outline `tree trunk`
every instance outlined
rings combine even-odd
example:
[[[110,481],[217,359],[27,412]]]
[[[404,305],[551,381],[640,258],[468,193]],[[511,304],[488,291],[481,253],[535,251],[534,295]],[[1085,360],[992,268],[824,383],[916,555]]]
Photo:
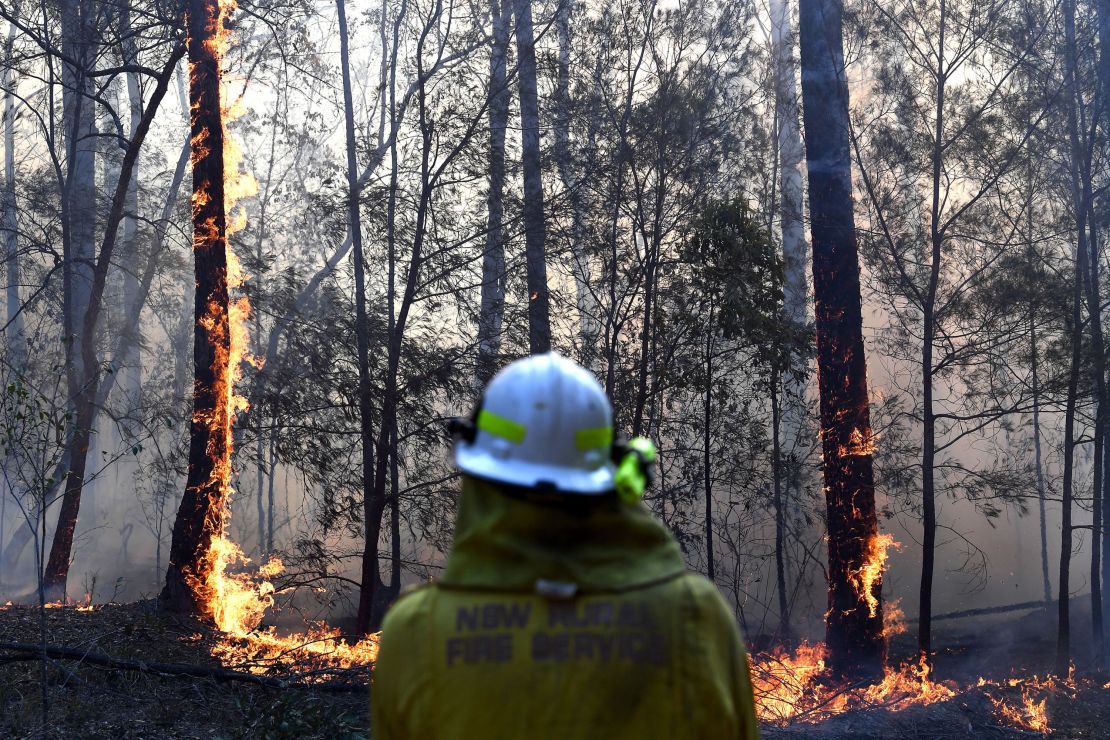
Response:
[[[569,253],[576,292],[576,305],[579,316],[578,328],[579,352],[584,366],[591,367],[594,361],[599,330],[598,307],[591,285],[590,251],[586,243],[584,182],[577,174],[573,161],[570,137],[571,104],[570,85],[571,52],[572,46],[571,17],[576,3],[564,0],[557,5],[555,22],[558,41],[558,49],[555,97],[554,144],[554,158],[560,180],[568,196],[571,218]],[[591,119],[588,125],[593,129],[597,122]]]
[[[63,274],[63,328],[65,339],[68,393],[74,412],[74,426],[70,436],[69,469],[58,520],[44,577],[47,600],[56,600],[64,596],[85,474],[87,452],[95,421],[87,386],[85,335],[81,329],[83,317],[87,314],[91,295],[95,257],[96,199],[95,167],[97,138],[91,79],[94,30],[93,12],[86,0],[66,0],[61,6],[62,50],[68,61],[62,63],[63,109],[63,139],[65,143],[67,167],[62,188]]]
[[[223,532],[231,462],[230,309],[224,190],[224,133],[220,94],[220,60],[214,49],[213,35],[220,23],[220,12],[216,0],[188,0],[187,18],[191,122],[193,148],[193,243],[195,284],[193,361],[194,371],[194,397],[191,423],[187,485],[174,524],[165,588],[161,598],[166,609],[210,617],[210,595],[206,582],[213,569],[211,544]]]
[[[946,2],[941,0],[939,8],[940,17],[937,43],[938,47],[936,76],[937,84],[935,104],[934,139],[930,156],[932,171],[931,175],[930,246],[929,282],[922,308],[923,320],[922,348],[920,369],[922,381],[922,498],[923,520],[922,563],[919,597],[918,650],[924,657],[931,654],[932,591],[934,574],[937,524],[935,490],[936,423],[933,396],[933,357],[936,322],[935,312],[943,254],[942,250],[944,238],[939,224],[943,205],[941,189],[944,148],[945,96],[948,70],[944,65],[945,36],[947,29]]]
[[[1032,350],[1031,362],[1032,372],[1032,414],[1035,473],[1038,497],[1043,596],[1044,603],[1052,601],[1049,571],[1046,513],[1046,495],[1042,453],[1040,422],[1040,393],[1035,308],[1030,309],[1030,339]]]
[[[780,641],[788,641],[791,637],[791,629],[786,574],[785,534],[785,504],[783,498],[782,451],[780,432],[783,417],[779,400],[782,382],[778,370],[772,372],[771,383],[771,393],[772,415],[771,425],[772,437],[772,456],[773,500],[775,519],[775,557],[777,596],[779,613],[778,637]]]
[[[276,472],[276,435],[271,434],[269,438],[269,453],[268,457],[269,467],[269,472],[267,484],[267,507],[266,530],[266,553],[271,555],[274,551],[274,511],[275,497],[274,493]]]
[[[138,254],[137,218],[139,210],[138,183],[139,172],[137,160],[127,190],[120,248],[120,258],[122,278],[121,305],[125,313],[123,319],[127,321],[127,312],[133,309],[142,290],[139,277],[135,271]],[[120,384],[127,401],[126,410],[133,413],[142,407],[141,345],[137,337],[126,345],[120,368]],[[123,2],[120,7],[119,27],[122,49],[122,57],[125,65],[138,64],[138,55],[134,32],[131,26],[130,2]],[[142,117],[143,107],[142,95],[137,72],[127,72],[125,76],[130,115],[128,133],[129,138],[134,138]],[[131,435],[139,433],[133,420],[126,427]]]
[[[4,90],[0,126],[3,130],[4,163],[3,180],[0,190],[0,246],[6,266],[6,346],[10,364],[18,372],[25,370],[27,357],[20,291],[21,275],[18,248],[18,214],[15,181],[15,110],[13,90],[13,73],[11,65],[5,65],[0,72],[0,87]],[[0,583],[10,567],[6,554],[6,503],[15,482],[9,480],[4,491],[0,493]],[[11,59],[16,33],[16,26],[11,23],[3,46],[5,59]],[[30,522],[23,526],[17,526],[16,532],[27,530],[27,541],[31,540]],[[10,461],[4,460],[6,479]]]
[[[612,177],[611,196],[612,201],[608,221],[609,231],[607,243],[608,253],[605,267],[608,299],[604,322],[604,340],[606,368],[605,392],[614,401],[614,415],[619,412],[619,400],[614,397],[619,346],[622,320],[618,317],[619,241],[620,218],[624,195],[624,184],[628,162],[631,157],[628,131],[633,109],[637,80],[646,54],[653,27],[654,13],[646,18],[645,27],[637,57],[633,59],[632,46],[628,47],[627,65],[630,71],[616,134],[617,150],[615,154],[616,174]],[[598,70],[594,73],[600,78],[602,71]]]
[[[710,581],[715,581],[713,533],[713,505],[712,482],[711,446],[712,397],[713,371],[713,353],[714,314],[712,301],[710,303],[705,348],[705,368],[706,372],[703,423],[703,465],[705,508],[705,528],[707,576]]]
[[[1104,462],[1107,415],[1110,411],[1107,395],[1105,348],[1101,312],[1100,261],[1097,249],[1098,235],[1093,208],[1090,178],[1086,178],[1084,185],[1084,202],[1088,207],[1089,247],[1091,254],[1088,265],[1086,285],[1089,323],[1091,334],[1091,345],[1093,382],[1096,392],[1096,414],[1094,434],[1094,448],[1092,502],[1092,545],[1090,565],[1092,624],[1092,643],[1095,665],[1101,669],[1105,658],[1103,627],[1101,568],[1101,549],[1098,545],[1102,538],[1103,516],[1102,497],[1105,471],[1103,467]]]
[[[356,323],[356,341],[358,356],[358,388],[363,491],[364,501],[376,501],[374,444],[372,392],[369,373],[369,322],[366,303],[365,262],[361,233],[360,190],[358,179],[354,118],[348,46],[348,32],[345,11],[345,0],[336,0],[339,27],[343,89],[348,191],[348,224],[352,238],[355,281]],[[377,570],[377,528],[366,526],[363,579],[358,620],[360,632],[368,631],[369,612],[365,611],[364,602],[372,603],[379,578]],[[370,574],[366,573],[368,561],[370,565]]]
[[[882,674],[885,652],[882,622],[881,579],[876,580],[869,595],[857,588],[854,577],[866,563],[878,535],[873,478],[870,423],[863,338],[858,256],[854,223],[849,145],[848,89],[844,71],[842,31],[842,5],[840,0],[801,0],[800,33],[805,135],[809,182],[823,464],[827,507],[829,594],[825,633],[832,671],[843,676],[874,677]]]
[[[1099,52],[1099,81],[1097,110],[1104,138],[1110,133],[1110,0],[1098,0],[1097,8]],[[1110,528],[1103,523],[1101,544],[1102,550],[1102,615],[1110,614]],[[1104,444],[1104,453],[1107,457],[1103,469],[1104,478],[1102,492],[1103,497],[1102,510],[1104,517],[1110,516],[1110,444]],[[1105,434],[1110,435],[1110,422],[1104,428]],[[1100,246],[1096,243],[1091,246],[1097,253]]]
[[[807,266],[809,261],[809,247],[805,236],[803,179],[801,165],[805,151],[801,140],[792,19],[788,0],[772,0],[770,12],[775,91],[775,117],[779,171],[779,207],[784,265],[784,314],[796,327],[803,327],[809,322]],[[782,385],[782,442],[786,454],[781,461],[786,496],[796,500],[801,494],[801,461],[797,456],[807,446],[806,382],[799,380],[807,358],[795,356],[792,360],[794,372],[787,372]]]
[[[18,249],[18,214],[16,190],[15,149],[15,98],[12,92],[14,85],[12,66],[6,64],[0,72],[0,87],[4,89],[2,117],[4,155],[4,170],[3,185],[0,191],[0,246],[5,260],[7,282],[6,295],[6,322],[8,326],[5,331],[10,361],[14,368],[21,370],[26,367],[27,354],[20,288],[22,279]],[[10,24],[4,47],[4,58],[11,58],[16,32],[15,24]]]
[[[532,354],[547,353],[551,348],[551,333],[549,313],[549,294],[546,271],[545,234],[545,214],[541,162],[540,135],[536,58],[531,0],[513,0],[518,58],[518,81],[520,105],[523,177],[524,181],[523,202],[528,299],[529,349]]]
[[[1070,568],[1073,535],[1072,516],[1075,440],[1075,422],[1078,386],[1082,362],[1083,328],[1081,311],[1084,276],[1087,269],[1087,237],[1086,220],[1088,210],[1081,181],[1083,149],[1079,137],[1076,39],[1075,30],[1075,0],[1064,0],[1065,42],[1065,86],[1067,98],[1068,133],[1070,144],[1070,174],[1077,233],[1070,333],[1071,343],[1071,362],[1065,410],[1064,462],[1062,488],[1061,545],[1059,568],[1058,624],[1056,666],[1057,675],[1066,675],[1070,666]]]
[[[505,295],[505,248],[504,227],[505,143],[509,112],[510,94],[507,78],[507,57],[512,10],[511,0],[489,0],[493,39],[490,58],[489,105],[490,146],[489,155],[490,176],[487,200],[487,232],[482,264],[481,302],[478,329],[478,354],[476,368],[476,383],[482,388],[495,372],[500,351]]]

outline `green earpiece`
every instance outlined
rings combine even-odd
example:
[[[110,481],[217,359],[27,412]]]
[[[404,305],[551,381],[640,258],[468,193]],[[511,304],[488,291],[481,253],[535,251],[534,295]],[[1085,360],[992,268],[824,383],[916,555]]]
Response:
[[[655,462],[657,454],[656,447],[650,439],[643,437],[635,437],[626,444],[617,466],[614,478],[614,486],[620,499],[626,503],[633,504],[640,500],[653,479],[652,466]]]

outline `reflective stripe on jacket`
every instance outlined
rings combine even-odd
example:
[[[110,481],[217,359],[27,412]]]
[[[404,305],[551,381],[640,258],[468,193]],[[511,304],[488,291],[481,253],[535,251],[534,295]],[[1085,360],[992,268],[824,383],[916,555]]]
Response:
[[[611,497],[567,501],[521,500],[475,479],[464,478],[454,550],[441,581],[408,593],[396,602],[385,619],[372,690],[375,740],[535,739],[539,740],[691,738],[755,740],[757,733],[746,655],[732,614],[712,583],[684,570],[680,551],[668,532],[641,506],[628,506]]]

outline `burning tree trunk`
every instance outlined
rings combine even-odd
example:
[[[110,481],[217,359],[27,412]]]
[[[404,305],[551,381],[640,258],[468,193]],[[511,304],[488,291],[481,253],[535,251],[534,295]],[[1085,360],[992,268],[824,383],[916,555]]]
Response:
[[[207,616],[210,596],[206,582],[215,567],[212,541],[222,533],[230,474],[232,405],[231,336],[225,201],[224,130],[220,94],[220,52],[218,38],[225,20],[218,0],[189,0],[187,14],[193,173],[192,213],[195,269],[194,348],[194,401],[190,432],[189,466],[186,489],[174,525],[163,604],[171,610]]]
[[[863,340],[858,258],[854,224],[848,119],[848,89],[844,71],[842,32],[842,4],[840,0],[801,0],[800,29],[803,104],[809,179],[822,448],[827,512],[829,593],[826,637],[831,669],[839,675],[880,676],[885,656],[881,595],[881,567],[885,549],[877,529],[872,463],[872,446]]]

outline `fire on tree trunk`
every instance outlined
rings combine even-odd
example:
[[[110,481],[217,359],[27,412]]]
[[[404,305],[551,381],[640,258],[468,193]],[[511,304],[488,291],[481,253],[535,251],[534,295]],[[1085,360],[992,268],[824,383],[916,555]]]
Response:
[[[192,210],[196,289],[194,339],[194,406],[191,424],[187,485],[174,526],[166,584],[161,597],[166,608],[209,617],[210,594],[206,594],[206,582],[215,565],[212,541],[222,533],[230,473],[232,405],[230,301],[228,277],[227,224],[224,195],[224,133],[220,94],[220,39],[224,18],[218,0],[189,0],[187,15],[193,181]]]
[[[805,137],[809,178],[822,448],[827,515],[829,588],[826,638],[830,669],[837,674],[856,677],[880,677],[885,657],[881,592],[882,565],[889,540],[878,535],[872,465],[873,437],[870,425],[860,297],[858,257],[854,225],[848,122],[848,88],[844,73],[841,0],[802,0],[800,7],[800,36]]]

